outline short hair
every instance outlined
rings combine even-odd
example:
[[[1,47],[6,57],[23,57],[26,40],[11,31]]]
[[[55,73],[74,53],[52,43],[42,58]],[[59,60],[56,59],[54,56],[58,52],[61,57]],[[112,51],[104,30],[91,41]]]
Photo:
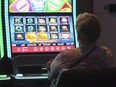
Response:
[[[100,36],[101,34],[101,27],[98,17],[94,14],[90,13],[86,13],[86,12],[82,14],[80,14],[78,15],[76,23],[76,26],[78,34],[79,35],[81,40],[85,42],[96,42]]]

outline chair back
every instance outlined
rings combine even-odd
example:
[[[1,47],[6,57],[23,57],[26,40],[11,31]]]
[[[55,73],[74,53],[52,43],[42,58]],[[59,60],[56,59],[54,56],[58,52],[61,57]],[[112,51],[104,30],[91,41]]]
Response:
[[[56,85],[58,86],[56,87],[116,87],[116,68],[106,68],[102,69],[88,69],[84,70],[86,69],[81,70],[75,69],[70,69],[72,70],[65,69],[61,71],[58,77]]]

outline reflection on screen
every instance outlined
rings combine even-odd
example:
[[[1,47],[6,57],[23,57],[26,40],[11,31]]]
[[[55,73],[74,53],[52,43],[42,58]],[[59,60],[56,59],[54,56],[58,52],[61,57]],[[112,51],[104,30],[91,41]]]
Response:
[[[9,0],[9,12],[72,12],[72,2],[71,1],[73,0]]]

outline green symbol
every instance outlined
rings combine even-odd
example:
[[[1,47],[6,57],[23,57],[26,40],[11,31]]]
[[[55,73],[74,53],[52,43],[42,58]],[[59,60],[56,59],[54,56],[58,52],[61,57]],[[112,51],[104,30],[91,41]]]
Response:
[[[28,26],[28,32],[33,32],[34,31],[34,27],[32,26]]]
[[[33,19],[32,18],[28,18],[27,20],[28,24],[30,24],[34,23]]]
[[[19,18],[15,18],[15,23],[18,24],[22,24],[21,19]]]
[[[65,0],[47,0],[46,11],[47,12],[59,12],[60,8],[61,9],[65,2],[63,1]]]
[[[16,31],[18,32],[22,32],[22,29],[24,29],[20,26],[16,26]]]

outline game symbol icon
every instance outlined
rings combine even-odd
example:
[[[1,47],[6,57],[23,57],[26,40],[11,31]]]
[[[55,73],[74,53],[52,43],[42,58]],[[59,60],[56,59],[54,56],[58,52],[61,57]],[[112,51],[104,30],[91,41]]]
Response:
[[[58,26],[54,25],[50,26],[48,27],[50,27],[50,31],[57,31],[58,30]]]
[[[61,38],[64,39],[70,39],[70,35],[69,32],[64,32],[62,33],[61,34]]]
[[[57,18],[53,17],[49,18],[49,24],[57,24]]]
[[[23,26],[15,26],[15,32],[23,32],[24,30],[23,31]]]
[[[58,39],[58,33],[51,33],[51,39]]]
[[[46,22],[46,18],[38,18],[38,23],[41,24],[45,24]]]
[[[46,32],[42,32],[38,33],[38,40],[44,40],[42,41],[48,40],[48,33]]]
[[[46,32],[46,25],[38,25],[38,32]]]
[[[14,24],[23,24],[23,18],[14,18]]]
[[[32,32],[28,32],[27,34],[26,32],[26,40],[30,42],[35,42],[37,40],[37,36],[36,33]]]
[[[26,18],[26,23],[29,24],[34,24],[34,18]]]
[[[35,25],[26,25],[26,31],[29,32],[36,32],[36,30]]]
[[[15,40],[24,40],[25,38],[25,37],[24,33],[15,33]]]
[[[60,23],[63,24],[69,24],[69,20],[68,17],[61,17],[60,19]]]

